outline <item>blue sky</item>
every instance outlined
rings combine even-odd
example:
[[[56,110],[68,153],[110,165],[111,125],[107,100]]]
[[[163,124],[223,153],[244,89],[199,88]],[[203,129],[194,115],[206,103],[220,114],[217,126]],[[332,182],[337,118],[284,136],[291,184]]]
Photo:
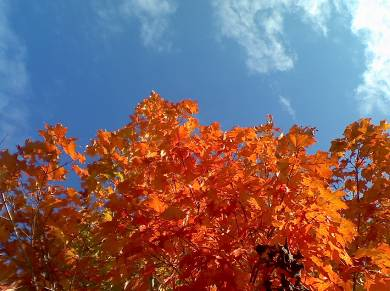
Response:
[[[205,124],[218,120],[225,129],[235,126],[250,126],[265,122],[266,114],[272,114],[277,125],[286,131],[294,124],[317,127],[318,148],[327,149],[331,139],[338,137],[347,124],[362,117],[372,117],[376,121],[390,118],[390,71],[389,56],[390,36],[389,1],[285,0],[266,1],[240,0],[183,1],[167,0],[82,0],[42,0],[38,1],[0,0],[0,135],[6,138],[3,144],[9,148],[29,137],[37,137],[36,132],[46,123],[62,123],[85,145],[101,127],[111,131],[125,124],[137,103],[154,90],[169,100],[177,101],[184,98],[191,98],[199,101],[201,122]]]

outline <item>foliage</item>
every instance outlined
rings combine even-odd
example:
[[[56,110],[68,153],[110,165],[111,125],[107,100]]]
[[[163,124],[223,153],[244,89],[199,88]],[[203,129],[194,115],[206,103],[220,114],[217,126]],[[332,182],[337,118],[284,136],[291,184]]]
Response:
[[[330,152],[309,153],[307,148],[315,143],[315,128],[294,126],[285,135],[275,126],[270,116],[265,124],[246,128],[237,127],[224,132],[217,122],[205,127],[195,118],[199,106],[189,99],[174,104],[153,93],[139,104],[127,125],[115,131],[100,130],[85,151],[79,152],[75,139],[66,137],[67,129],[61,125],[48,126],[41,132],[42,141],[28,141],[14,153],[4,150],[0,154],[0,256],[0,286],[15,285],[21,289],[82,290],[241,290],[267,289],[261,276],[251,280],[253,270],[260,257],[255,248],[259,246],[277,246],[285,241],[292,254],[302,254],[301,284],[315,290],[389,289],[389,126],[385,121],[376,126],[367,118],[348,125],[342,138],[333,141]],[[271,281],[281,278],[280,274],[270,272]],[[262,275],[267,267],[258,264],[258,274]]]
[[[294,254],[291,253],[287,238],[284,246],[280,245],[273,246],[265,245],[257,245],[256,250],[259,255],[259,258],[252,271],[250,282],[254,284],[257,279],[259,271],[262,267],[262,285],[268,291],[276,290],[287,291],[309,291],[308,287],[305,287],[301,282],[301,272],[305,266],[300,261],[304,258],[299,250]],[[275,276],[278,274],[281,275],[279,279]]]

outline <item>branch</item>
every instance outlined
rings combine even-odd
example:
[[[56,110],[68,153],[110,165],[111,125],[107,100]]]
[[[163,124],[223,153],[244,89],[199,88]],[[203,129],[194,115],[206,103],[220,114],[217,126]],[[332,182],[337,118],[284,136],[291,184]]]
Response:
[[[21,247],[23,255],[29,267],[31,274],[33,283],[36,289],[36,290],[40,290],[36,282],[36,277],[35,277],[32,264],[28,256],[24,247],[23,242],[20,236],[16,225],[8,205],[6,200],[5,195],[2,191],[1,194],[1,196],[8,216],[11,223],[16,236],[17,237]]]

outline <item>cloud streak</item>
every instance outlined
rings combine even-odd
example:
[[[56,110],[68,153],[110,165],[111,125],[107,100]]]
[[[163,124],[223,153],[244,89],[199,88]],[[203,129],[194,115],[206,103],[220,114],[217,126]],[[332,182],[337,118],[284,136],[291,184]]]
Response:
[[[26,67],[25,61],[26,49],[13,30],[9,21],[9,15],[10,5],[8,1],[0,1],[0,140],[4,139],[2,147],[10,146],[22,137],[21,132],[27,128],[27,122],[28,112],[25,105],[27,91],[29,84],[29,78]]]
[[[124,24],[131,19],[136,19],[140,25],[140,37],[144,46],[159,51],[169,51],[172,46],[168,36],[170,35],[170,18],[176,11],[176,4],[171,0],[124,0],[114,3],[111,1],[93,3],[96,12],[102,21],[103,26],[111,32],[124,32],[126,27]]]
[[[290,100],[288,98],[281,96],[279,96],[279,101],[280,103],[286,111],[291,117],[294,120],[296,120],[296,113],[291,104]]]

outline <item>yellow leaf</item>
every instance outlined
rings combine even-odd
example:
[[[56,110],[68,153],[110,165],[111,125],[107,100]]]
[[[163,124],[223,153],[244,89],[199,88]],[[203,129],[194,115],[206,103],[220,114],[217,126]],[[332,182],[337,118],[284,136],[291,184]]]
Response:
[[[121,172],[114,172],[114,175],[118,178],[119,182],[123,182],[125,180],[124,177],[123,173]]]
[[[146,156],[148,158],[152,158],[157,156],[158,154],[158,152],[153,151],[152,153],[150,150]]]
[[[342,250],[340,254],[341,259],[345,261],[344,262],[348,265],[352,265],[352,262],[351,258],[345,250]]]
[[[69,265],[73,264],[76,260],[78,256],[75,250],[71,248],[72,249],[67,249],[65,252],[65,263]]]
[[[108,210],[107,209],[104,213],[103,220],[104,222],[108,222],[112,221],[112,215],[109,213],[112,213]]]

